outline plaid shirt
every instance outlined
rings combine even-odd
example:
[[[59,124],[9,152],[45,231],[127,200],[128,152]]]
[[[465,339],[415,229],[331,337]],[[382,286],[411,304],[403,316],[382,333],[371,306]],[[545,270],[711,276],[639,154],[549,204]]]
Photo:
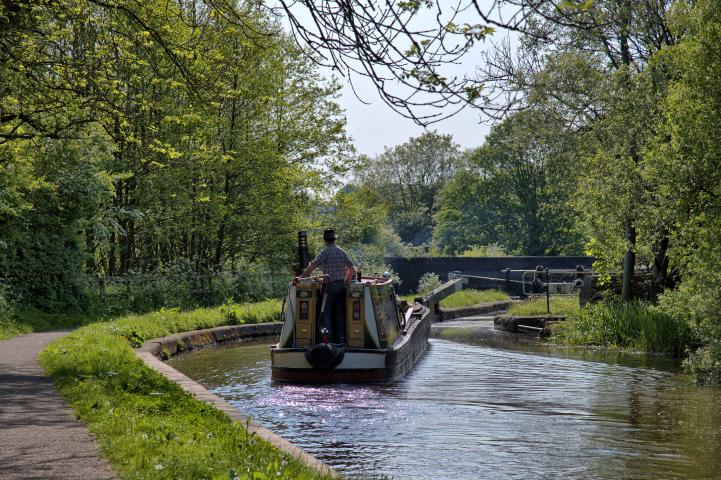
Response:
[[[321,267],[324,274],[328,275],[331,281],[344,280],[347,267],[352,267],[353,263],[348,254],[334,243],[330,243],[323,248],[317,256],[310,264],[315,268]]]

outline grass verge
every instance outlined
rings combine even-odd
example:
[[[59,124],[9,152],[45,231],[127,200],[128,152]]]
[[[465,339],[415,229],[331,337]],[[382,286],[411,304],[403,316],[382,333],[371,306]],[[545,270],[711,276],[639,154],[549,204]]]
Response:
[[[522,303],[513,304],[509,309],[508,315],[515,316],[521,316],[544,315],[548,314],[546,296],[532,298]],[[575,315],[579,310],[579,302],[578,297],[572,296],[552,296],[550,298],[550,311],[552,315]]]
[[[576,345],[599,345],[679,356],[683,355],[692,338],[690,329],[686,323],[662,312],[658,308],[640,301],[628,302],[609,302],[592,304],[577,312],[561,324],[557,325],[554,340],[561,343]]]
[[[455,308],[471,306],[486,302],[504,301],[511,299],[507,294],[499,290],[484,290],[464,289],[453,294],[440,301],[440,308]]]
[[[499,290],[484,290],[466,289],[454,293],[441,301],[439,305],[443,308],[449,308],[466,307],[475,305],[486,302],[510,300],[510,298],[507,294]],[[410,303],[417,297],[424,296],[420,292],[413,294],[408,294],[400,296],[400,300],[405,300]]]
[[[307,479],[322,478],[318,473],[284,454],[266,442],[248,433],[243,426],[232,422],[227,416],[187,394],[177,385],[151,369],[136,357],[132,348],[145,340],[181,331],[212,327],[229,323],[253,323],[277,320],[280,305],[278,301],[268,301],[255,304],[189,311],[165,310],[146,315],[134,315],[86,326],[50,345],[40,355],[41,364],[53,378],[61,393],[75,410],[78,418],[85,422],[96,437],[103,451],[122,478],[145,479],[221,479],[294,478]]]
[[[49,313],[30,307],[17,307],[5,316],[0,316],[0,339],[7,339],[22,334],[27,333],[69,328],[90,324],[99,320],[99,315],[87,313],[73,313],[69,314]]]

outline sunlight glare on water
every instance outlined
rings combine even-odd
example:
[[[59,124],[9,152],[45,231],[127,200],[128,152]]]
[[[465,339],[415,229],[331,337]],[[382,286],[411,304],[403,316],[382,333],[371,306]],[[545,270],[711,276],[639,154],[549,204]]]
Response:
[[[496,349],[432,338],[427,353],[408,375],[389,384],[306,386],[271,383],[269,346],[259,344],[201,351],[171,360],[173,366],[201,383],[261,423],[350,477],[365,478],[386,475],[397,479],[560,478],[718,478],[721,474],[721,390],[694,387],[683,374],[558,356]]]

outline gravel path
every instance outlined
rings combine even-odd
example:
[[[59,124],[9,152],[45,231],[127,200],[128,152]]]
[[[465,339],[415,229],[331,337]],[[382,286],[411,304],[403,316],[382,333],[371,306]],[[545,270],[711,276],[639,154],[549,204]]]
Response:
[[[115,477],[106,460],[101,458],[99,449],[94,439],[82,423],[74,418],[73,412],[59,395],[50,378],[43,374],[37,360],[37,355],[45,345],[67,334],[69,332],[48,332],[24,335],[0,342],[0,475],[1,479],[80,479],[84,480],[111,479]]]

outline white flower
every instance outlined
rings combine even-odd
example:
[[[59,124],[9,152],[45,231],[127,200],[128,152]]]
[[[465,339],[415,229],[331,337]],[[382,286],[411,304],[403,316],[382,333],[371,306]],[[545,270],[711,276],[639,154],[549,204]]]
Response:
[[[158,471],[163,469],[163,465],[161,464],[156,464],[155,466],[155,470]]]

